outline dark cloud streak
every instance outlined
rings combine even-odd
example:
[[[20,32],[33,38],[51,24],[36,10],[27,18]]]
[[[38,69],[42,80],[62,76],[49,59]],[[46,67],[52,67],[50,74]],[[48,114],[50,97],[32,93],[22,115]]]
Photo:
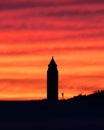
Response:
[[[11,10],[22,9],[29,8],[44,7],[55,7],[62,6],[66,6],[71,5],[69,6],[73,5],[77,5],[81,4],[79,5],[86,4],[104,4],[104,0],[76,0],[72,1],[66,0],[62,0],[58,2],[55,0],[51,1],[47,0],[46,2],[46,0],[40,1],[33,1],[35,0],[31,1],[27,0],[27,1],[20,2],[19,0],[19,2],[17,1],[13,2],[15,1],[8,2],[10,3],[3,1],[5,2],[0,2],[0,10]]]
[[[53,17],[69,17],[67,16],[71,17],[69,16],[73,17],[71,16],[75,17],[73,16],[77,17],[81,17],[79,16],[83,17],[88,16],[90,17],[92,15],[96,16],[97,15],[104,15],[104,10],[97,10],[95,11],[91,10],[93,11],[89,10],[63,10],[65,11],[61,11],[57,12],[59,11],[53,12],[44,12],[40,14],[40,16],[44,16]]]
[[[40,48],[36,49],[34,49],[30,48],[32,49],[25,51],[27,50],[22,50],[20,51],[18,50],[6,52],[0,52],[0,56],[9,56],[7,55],[12,56],[16,55],[14,56],[24,55],[30,55],[37,54],[41,52],[44,54],[44,53],[47,54],[50,52],[54,52],[53,51],[58,53],[66,51],[66,52],[71,51],[69,52],[74,51],[104,51],[104,46],[89,46],[87,47],[66,47],[60,48],[62,47],[58,47],[51,49],[53,48],[50,49],[46,47],[43,48],[45,49],[38,49]]]

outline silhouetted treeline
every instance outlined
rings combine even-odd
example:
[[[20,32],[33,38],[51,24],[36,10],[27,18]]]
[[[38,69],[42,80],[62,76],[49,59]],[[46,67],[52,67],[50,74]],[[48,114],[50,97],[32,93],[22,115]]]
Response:
[[[99,98],[103,99],[104,97],[104,91],[102,90],[97,90],[99,91],[95,91],[94,93],[88,95],[84,95],[80,94],[77,96],[75,96],[72,98],[71,99],[83,99],[87,98],[85,99],[92,98]],[[70,99],[69,99],[69,100],[70,100]]]

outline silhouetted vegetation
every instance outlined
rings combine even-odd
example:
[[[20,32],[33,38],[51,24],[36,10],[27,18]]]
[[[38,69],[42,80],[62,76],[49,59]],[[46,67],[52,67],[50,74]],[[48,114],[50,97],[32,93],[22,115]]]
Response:
[[[93,93],[88,95],[84,95],[80,94],[77,96],[75,96],[72,98],[71,99],[79,99],[88,98],[86,99],[91,98],[104,98],[104,90],[98,90]],[[69,99],[69,100],[70,100],[70,99]]]
[[[103,90],[99,90],[97,91],[96,91],[92,94],[88,95],[88,97],[100,98],[104,98],[104,91]]]

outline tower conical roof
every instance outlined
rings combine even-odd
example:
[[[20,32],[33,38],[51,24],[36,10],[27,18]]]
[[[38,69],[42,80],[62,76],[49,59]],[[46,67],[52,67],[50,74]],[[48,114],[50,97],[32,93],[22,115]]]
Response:
[[[52,58],[49,64],[49,66],[57,66],[56,62],[55,61],[53,55]]]

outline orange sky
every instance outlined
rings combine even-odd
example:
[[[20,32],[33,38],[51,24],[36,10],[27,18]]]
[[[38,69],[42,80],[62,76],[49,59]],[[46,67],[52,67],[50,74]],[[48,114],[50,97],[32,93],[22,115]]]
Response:
[[[69,98],[76,95],[81,94],[86,94],[91,93],[99,89],[104,89],[104,0],[62,0],[58,1],[54,0],[4,0],[0,2],[0,99],[42,99],[46,98],[46,73],[50,60],[53,55],[58,66],[59,74],[59,98],[61,98],[61,93],[64,92],[65,98]]]

